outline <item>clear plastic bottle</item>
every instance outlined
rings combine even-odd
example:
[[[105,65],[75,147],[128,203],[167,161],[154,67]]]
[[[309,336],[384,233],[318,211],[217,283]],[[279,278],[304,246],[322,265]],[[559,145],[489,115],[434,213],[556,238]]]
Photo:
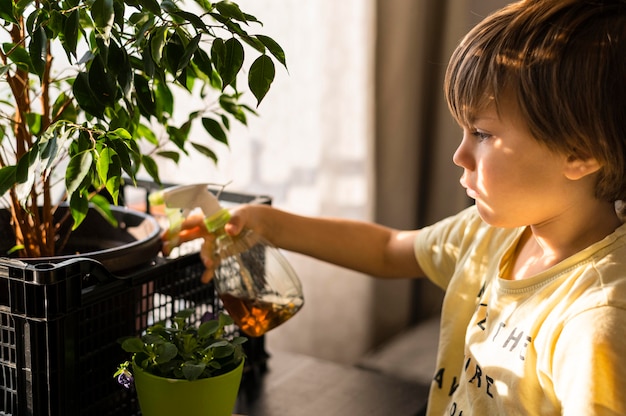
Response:
[[[258,337],[288,320],[300,310],[304,303],[301,283],[292,267],[279,250],[250,229],[244,229],[239,235],[232,237],[225,232],[224,227],[230,218],[229,210],[222,209],[205,220],[207,228],[216,236],[215,245],[215,256],[219,258],[220,264],[215,273],[214,281],[219,295],[226,310],[243,332],[252,337]]]

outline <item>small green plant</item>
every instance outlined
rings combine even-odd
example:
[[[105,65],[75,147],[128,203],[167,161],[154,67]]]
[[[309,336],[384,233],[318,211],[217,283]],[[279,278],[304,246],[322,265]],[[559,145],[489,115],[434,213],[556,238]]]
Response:
[[[132,354],[131,359],[121,364],[115,374],[120,384],[128,388],[132,385],[132,363],[153,375],[166,378],[193,380],[212,377],[226,373],[236,368],[246,356],[241,345],[248,340],[244,337],[236,336],[230,339],[224,338],[224,328],[233,324],[233,320],[227,315],[220,313],[218,318],[204,321],[197,328],[185,323],[195,311],[191,308],[178,312],[173,319],[171,326],[166,326],[164,322],[160,322],[148,328],[144,336],[126,338],[120,341],[123,349]]]

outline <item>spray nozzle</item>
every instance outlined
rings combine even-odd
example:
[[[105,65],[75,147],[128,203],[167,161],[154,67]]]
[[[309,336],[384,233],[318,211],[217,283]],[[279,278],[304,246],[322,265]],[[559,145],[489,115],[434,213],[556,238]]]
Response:
[[[190,212],[197,208],[201,209],[206,220],[212,218],[224,211],[217,198],[208,188],[209,184],[201,183],[202,184],[179,185],[171,187],[151,193],[149,197],[150,204],[154,206],[165,205],[165,212],[169,221],[169,244],[174,247],[177,243],[178,233],[183,222]]]

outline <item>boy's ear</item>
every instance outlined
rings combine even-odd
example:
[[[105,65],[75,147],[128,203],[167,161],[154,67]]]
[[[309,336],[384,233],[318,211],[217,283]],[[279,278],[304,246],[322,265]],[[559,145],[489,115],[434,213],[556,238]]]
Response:
[[[584,177],[594,173],[601,169],[602,165],[594,158],[590,157],[583,159],[579,157],[571,155],[567,159],[565,167],[565,175],[568,179],[573,180],[578,180]]]

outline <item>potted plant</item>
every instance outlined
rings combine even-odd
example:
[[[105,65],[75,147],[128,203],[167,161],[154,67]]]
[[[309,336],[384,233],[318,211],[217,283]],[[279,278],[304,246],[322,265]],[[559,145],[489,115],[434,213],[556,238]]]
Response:
[[[246,103],[253,94],[257,107],[268,91],[275,75],[275,61],[286,67],[283,49],[271,37],[247,32],[260,28],[261,22],[232,2],[200,0],[184,3],[171,0],[108,0],[10,1],[0,1],[0,22],[4,33],[0,49],[0,129],[3,140],[0,155],[0,195],[4,195],[15,239],[13,250],[22,257],[52,256],[59,252],[68,239],[67,234],[81,224],[93,206],[112,223],[116,222],[108,204],[118,202],[120,188],[126,181],[132,184],[142,168],[156,183],[160,183],[157,161],[160,157],[177,163],[182,155],[194,150],[216,161],[211,143],[228,143],[228,132],[232,121],[246,124],[247,116],[256,114],[254,106]],[[199,104],[181,114],[173,114],[194,97]],[[64,202],[70,207],[67,213],[58,216],[58,208]],[[193,133],[195,128],[203,128],[204,134]],[[240,79],[242,74],[247,74],[247,81]]]
[[[231,416],[234,407],[242,375],[244,360],[242,344],[246,341],[245,337],[236,336],[229,339],[224,336],[225,327],[233,324],[232,319],[227,315],[220,313],[218,318],[204,321],[197,328],[186,324],[187,319],[194,313],[194,309],[186,309],[176,314],[170,327],[161,322],[149,327],[143,336],[127,338],[121,341],[122,348],[132,354],[131,359],[121,364],[114,376],[127,388],[134,382],[142,415],[151,416],[182,414],[191,416],[196,415]]]

